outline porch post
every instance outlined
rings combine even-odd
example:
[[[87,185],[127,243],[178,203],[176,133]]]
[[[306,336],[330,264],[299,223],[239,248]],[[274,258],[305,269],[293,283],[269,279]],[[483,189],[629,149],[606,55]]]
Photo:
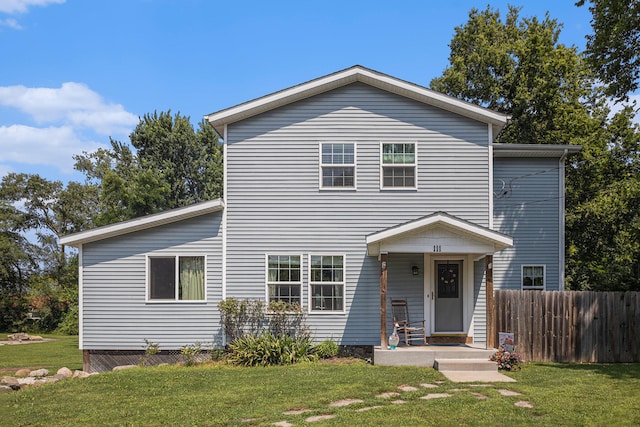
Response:
[[[486,255],[485,260],[486,282],[486,323],[487,345],[488,348],[495,348],[495,338],[496,334],[495,327],[495,313],[493,289],[493,255]]]
[[[380,340],[382,349],[387,349],[388,345],[387,338],[387,326],[386,328],[387,320],[386,310],[387,288],[387,253],[380,253],[381,266],[380,287]]]

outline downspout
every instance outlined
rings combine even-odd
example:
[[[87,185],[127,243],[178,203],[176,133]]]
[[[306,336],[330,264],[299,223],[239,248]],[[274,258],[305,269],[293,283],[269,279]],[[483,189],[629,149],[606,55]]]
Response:
[[[559,161],[559,230],[559,281],[558,288],[561,292],[565,290],[565,214],[565,160],[568,154],[568,149],[565,149]]]

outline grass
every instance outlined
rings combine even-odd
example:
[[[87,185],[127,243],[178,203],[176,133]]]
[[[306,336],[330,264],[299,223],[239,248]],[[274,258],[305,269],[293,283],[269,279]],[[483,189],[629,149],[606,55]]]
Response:
[[[82,369],[82,353],[78,348],[78,336],[45,335],[41,337],[54,339],[54,341],[41,342],[37,342],[26,344],[0,346],[0,375],[9,374],[20,368],[46,368],[54,373],[60,368],[65,366],[72,370]],[[6,339],[6,333],[0,333],[0,339]]]
[[[170,366],[134,369],[97,375],[84,379],[69,380],[12,393],[0,394],[0,414],[12,413],[10,417],[3,416],[3,425],[56,426],[93,425],[134,425],[265,426],[285,420],[294,425],[309,425],[304,420],[310,415],[331,414],[336,418],[312,424],[320,426],[356,425],[361,426],[399,425],[406,426],[441,425],[606,425],[615,420],[615,425],[640,425],[640,364],[610,365],[527,364],[522,371],[508,374],[518,381],[477,388],[445,381],[434,389],[419,388],[420,384],[446,380],[438,371],[421,368],[394,368],[355,363],[351,364],[306,364],[286,367],[240,368],[220,364],[191,367]],[[396,405],[375,396],[383,392],[396,391],[400,384],[418,385],[419,391],[400,393],[406,404]],[[328,407],[329,402],[352,398],[363,399],[363,403],[341,408]],[[282,415],[283,410],[306,407],[312,411],[301,415]],[[431,400],[419,399],[429,393],[449,393],[453,397]],[[502,396],[497,389],[507,389],[520,392],[523,396]],[[358,413],[356,408],[383,404],[383,408]],[[534,408],[523,408],[513,405],[520,400],[528,401]],[[0,346],[0,363],[5,364],[4,348]],[[489,399],[479,400],[474,393],[483,393]],[[19,347],[51,346],[53,342]]]

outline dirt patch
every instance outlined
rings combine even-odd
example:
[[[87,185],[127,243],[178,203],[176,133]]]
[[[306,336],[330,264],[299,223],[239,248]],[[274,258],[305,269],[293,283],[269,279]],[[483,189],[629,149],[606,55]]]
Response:
[[[45,342],[56,341],[56,339],[48,338],[42,338],[44,339],[36,340],[30,340],[14,341],[10,341],[6,340],[0,341],[0,346],[5,345],[11,345],[30,344],[41,343]]]

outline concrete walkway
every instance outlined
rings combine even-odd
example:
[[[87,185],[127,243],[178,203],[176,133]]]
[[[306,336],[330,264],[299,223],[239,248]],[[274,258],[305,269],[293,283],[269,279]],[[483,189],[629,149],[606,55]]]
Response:
[[[500,382],[516,382],[516,380],[498,372],[488,371],[438,371],[441,373],[448,379],[453,382],[459,383],[476,382],[485,382],[489,383]]]

